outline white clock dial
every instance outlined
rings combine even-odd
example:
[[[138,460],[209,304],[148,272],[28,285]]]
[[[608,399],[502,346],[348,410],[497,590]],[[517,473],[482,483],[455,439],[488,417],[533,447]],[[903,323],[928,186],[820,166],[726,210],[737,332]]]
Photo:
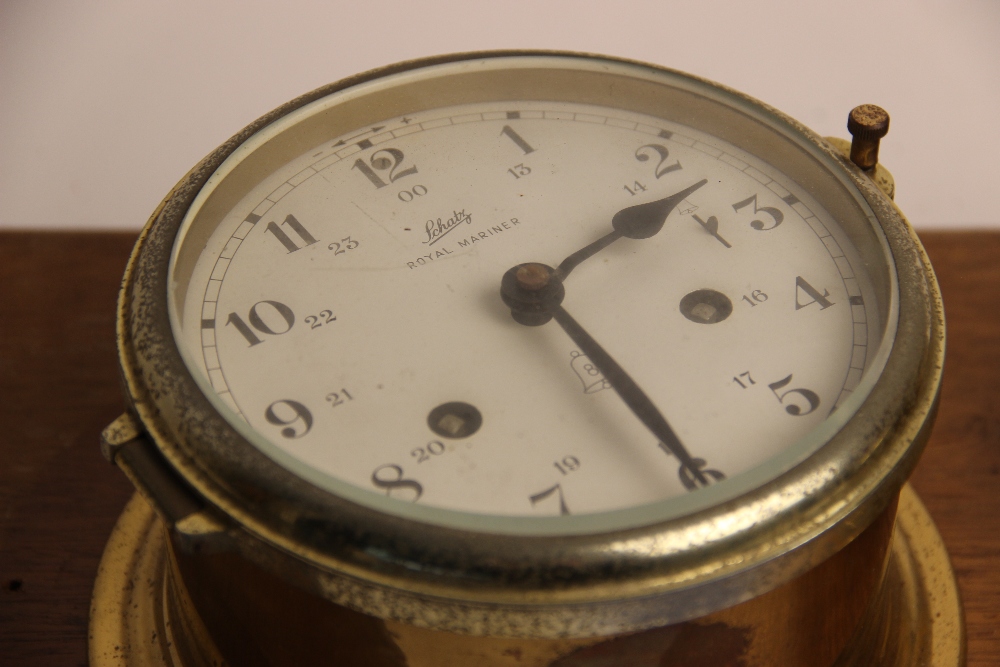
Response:
[[[440,107],[359,127],[276,163],[223,217],[209,236],[192,232],[198,206],[189,215],[178,245],[202,243],[173,318],[174,333],[197,377],[273,449],[320,480],[330,478],[399,500],[477,514],[532,516],[586,514],[631,507],[688,494],[766,464],[832,418],[876,362],[884,325],[871,279],[843,229],[794,177],[718,137],[684,125],[623,110],[570,102],[507,101]],[[557,267],[567,257],[610,233],[616,212],[686,191],[650,238],[619,238],[580,263],[565,279],[563,308],[642,390],[682,444],[686,457],[668,447],[556,321],[532,327],[518,323],[500,297],[501,276],[526,261]]]

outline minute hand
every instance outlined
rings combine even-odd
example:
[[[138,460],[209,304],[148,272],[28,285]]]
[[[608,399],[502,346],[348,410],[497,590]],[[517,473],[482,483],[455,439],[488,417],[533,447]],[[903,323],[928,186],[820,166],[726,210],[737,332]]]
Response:
[[[620,238],[643,239],[650,238],[660,231],[671,211],[685,198],[707,183],[707,178],[681,191],[662,199],[625,208],[614,215],[612,219],[613,231],[567,257],[558,267],[559,276],[564,279],[576,266]]]
[[[627,373],[580,324],[575,321],[561,305],[556,305],[551,312],[557,322],[590,360],[630,409],[639,419],[678,460],[700,486],[706,486],[709,482],[702,469],[704,462],[694,460],[656,406],[639,386]]]

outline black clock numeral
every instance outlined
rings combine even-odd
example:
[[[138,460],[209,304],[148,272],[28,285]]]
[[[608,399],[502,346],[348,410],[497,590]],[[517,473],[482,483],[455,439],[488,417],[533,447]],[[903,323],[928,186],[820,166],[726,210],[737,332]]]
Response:
[[[815,303],[820,304],[820,310],[825,309],[835,304],[826,297],[830,296],[828,290],[824,289],[822,294],[800,276],[796,276],[796,287],[795,310],[799,310]],[[804,292],[807,296],[811,297],[811,301],[801,302],[799,297],[800,292]]]
[[[554,495],[558,496],[560,515],[569,515],[570,511],[565,501],[563,491],[560,483],[528,497],[533,507],[538,503]]]
[[[636,161],[645,162],[651,160],[650,150],[659,155],[659,161],[654,169],[655,177],[658,179],[668,173],[682,169],[680,162],[675,160],[672,164],[665,164],[669,156],[669,152],[668,148],[660,144],[646,144],[636,149],[635,154]]]
[[[270,423],[277,426],[283,426],[280,433],[284,438],[291,439],[300,438],[309,432],[313,423],[313,417],[310,411],[302,404],[293,400],[284,399],[276,401],[269,405],[265,411],[265,419]],[[294,415],[288,416],[289,409]]]
[[[690,469],[689,467],[682,463],[679,469],[679,478],[687,491],[694,491],[708,486],[716,482],[724,480],[726,477],[721,471],[707,468],[707,464],[704,459],[694,458],[691,462],[695,470]]]
[[[310,234],[306,229],[293,215],[289,214],[281,224],[286,225],[300,238],[304,245],[300,246],[294,241],[290,237],[283,229],[272,221],[268,223],[266,228],[265,233],[270,232],[286,249],[288,253],[292,253],[304,247],[317,243],[317,239]]]
[[[394,148],[385,148],[374,152],[369,158],[370,166],[361,157],[356,160],[352,168],[356,169],[366,176],[376,188],[384,187],[389,184],[379,176],[375,170],[386,172],[390,183],[394,182],[402,178],[418,173],[417,166],[412,166],[401,169],[405,157],[402,151]]]
[[[772,218],[774,224],[767,226],[761,219],[755,219],[751,221],[750,226],[754,229],[760,231],[766,231],[774,229],[782,223],[784,217],[782,212],[777,208],[766,206],[758,206],[756,193],[746,199],[732,205],[734,211],[738,212],[743,208],[753,204],[753,214],[756,215],[761,212],[765,213]]]
[[[295,320],[294,312],[287,306],[279,302],[270,300],[264,300],[253,305],[249,311],[248,317],[252,330],[236,312],[230,313],[226,322],[227,326],[231,324],[247,341],[251,347],[259,344],[264,341],[257,336],[253,329],[260,333],[272,336],[279,335],[286,333],[293,327]],[[267,321],[261,314],[269,312],[278,314],[278,318],[268,314]],[[284,328],[279,325],[284,322]],[[261,308],[267,306],[266,310]]]
[[[241,335],[243,335],[251,347],[263,342],[235,312],[230,312],[226,325],[232,324]]]
[[[768,385],[780,403],[784,404],[786,397],[792,394],[797,394],[808,403],[807,409],[796,403],[791,403],[785,406],[786,412],[793,416],[805,416],[815,411],[820,403],[820,398],[816,393],[808,389],[800,388],[789,389],[780,393],[778,390],[782,389],[791,383],[793,376],[791,373],[787,377]]]
[[[529,144],[515,131],[509,126],[509,125],[505,125],[501,131],[501,135],[505,135],[509,138],[522,150],[525,155],[533,152],[536,150]]]
[[[423,495],[423,487],[418,481],[403,478],[404,473],[402,468],[395,464],[385,464],[375,469],[370,479],[375,487],[386,490],[386,496],[393,497],[393,491],[402,490],[412,493],[411,502],[416,502]]]

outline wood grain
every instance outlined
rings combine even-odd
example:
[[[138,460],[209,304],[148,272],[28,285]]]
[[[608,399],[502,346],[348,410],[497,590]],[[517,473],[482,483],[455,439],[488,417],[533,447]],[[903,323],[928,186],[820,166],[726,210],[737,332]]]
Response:
[[[0,664],[24,667],[85,666],[90,592],[102,549],[113,524],[132,491],[128,481],[98,454],[97,435],[122,410],[114,338],[114,319],[116,292],[135,235],[115,233],[16,233],[0,233],[0,455]],[[948,314],[948,353],[941,407],[935,432],[914,477],[915,486],[934,517],[953,558],[966,608],[970,667],[990,667],[1000,664],[1000,265],[1000,233],[922,234],[941,282]]]
[[[23,667],[87,665],[86,643],[90,593],[104,542],[131,491],[131,484],[99,455],[97,434],[122,411],[115,347],[114,324],[116,294],[134,236],[121,234],[5,233],[0,236],[0,486],[0,664]]]
[[[940,409],[931,441],[912,479],[944,538],[956,570],[966,612],[970,667],[1000,666],[1000,233],[935,233],[922,236],[942,288],[948,326],[946,359]]]

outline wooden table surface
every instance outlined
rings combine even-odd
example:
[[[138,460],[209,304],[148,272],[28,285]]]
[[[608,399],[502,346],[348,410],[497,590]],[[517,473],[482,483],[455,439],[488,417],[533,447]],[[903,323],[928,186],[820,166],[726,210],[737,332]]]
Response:
[[[132,491],[122,473],[100,458],[97,434],[122,411],[114,338],[115,298],[134,235],[117,233],[22,233],[0,232],[0,567],[0,666],[86,666],[89,600],[98,562],[112,526]],[[970,667],[1000,666],[1000,266],[1000,233],[952,233],[922,234],[943,289],[948,319],[948,354],[941,407],[933,437],[912,481],[937,523],[951,554],[965,603]]]

